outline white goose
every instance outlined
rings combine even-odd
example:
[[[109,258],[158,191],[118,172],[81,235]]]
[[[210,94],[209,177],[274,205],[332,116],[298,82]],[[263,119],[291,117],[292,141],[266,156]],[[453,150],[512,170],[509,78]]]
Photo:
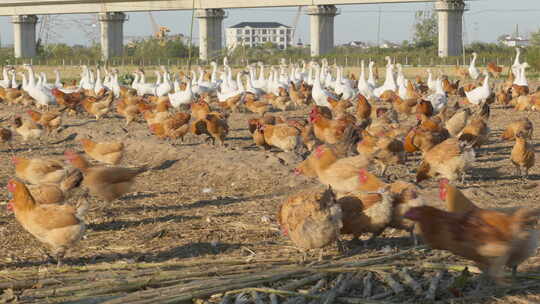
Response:
[[[192,102],[194,95],[192,91],[192,85],[190,79],[188,79],[190,78],[186,79],[186,88],[184,91],[180,90],[178,92],[172,93],[168,93],[168,95],[170,102],[173,107],[177,108],[181,105],[189,104]]]
[[[491,93],[489,85],[489,73],[486,71],[484,71],[485,78],[482,86],[478,87],[471,91],[467,92],[465,92],[467,98],[471,104],[478,105],[483,102],[489,97]]]
[[[344,79],[342,75],[342,68],[338,67],[336,80],[335,89],[336,94],[342,94],[341,99],[346,100],[350,99],[356,95],[356,94],[353,88],[351,87],[350,82],[348,79]]]
[[[374,72],[373,68],[375,63],[374,61],[370,61],[368,67],[368,73],[369,71],[368,79],[367,81],[370,86],[374,89],[376,86],[375,78],[374,76]]]
[[[516,56],[513,64],[511,68],[513,75],[514,73],[515,78],[518,78],[519,76],[521,66],[520,61],[520,48],[517,47],[515,48],[516,52]]]
[[[2,72],[3,76],[3,78],[4,79],[0,80],[0,87],[6,88],[10,88],[11,86],[11,80],[8,73],[8,68],[4,67]]]
[[[13,69],[9,72],[11,75],[11,88],[16,89],[20,88],[19,87],[19,85],[16,80],[16,73],[14,69]]]
[[[448,99],[444,90],[443,87],[441,77],[440,79],[440,75],[435,81],[436,82],[435,87],[435,93],[431,95],[430,94],[427,98],[431,103],[433,107],[435,113],[437,113],[443,109],[446,105],[448,103]]]
[[[162,66],[163,75],[163,79],[162,83],[155,88],[155,92],[154,95],[158,97],[166,96],[168,94],[172,91],[173,87],[173,85],[171,81],[169,72]]]
[[[372,86],[366,81],[365,76],[365,63],[363,59],[361,62],[361,70],[360,75],[358,81],[358,90],[360,94],[361,94],[368,99],[374,97],[373,92],[373,86]]]
[[[28,93],[36,102],[36,106],[48,108],[48,106],[56,103],[55,99],[50,92],[46,92],[41,86],[36,83],[34,74],[32,66],[25,66],[25,68],[28,72],[28,82],[25,89]]]
[[[529,66],[530,65],[526,62],[522,63],[524,64],[520,64],[518,75],[519,76],[515,79],[514,84],[521,86],[528,86],[528,81],[526,77],[526,71],[525,71]]]
[[[64,85],[63,84],[61,81],[60,73],[59,70],[55,69],[54,71],[55,75],[55,82],[54,87],[59,88],[63,88]]]
[[[328,97],[330,97],[334,99],[338,99],[337,97],[332,94],[321,87],[321,70],[320,65],[316,64],[314,65],[315,69],[315,78],[312,91],[312,97],[315,103],[319,106],[324,106],[329,107],[330,105],[328,102]]]
[[[376,97],[380,97],[386,90],[396,91],[397,87],[394,79],[393,70],[394,66],[392,65],[389,57],[387,56],[386,58],[388,62],[386,68],[385,81],[381,87],[376,88],[373,92]]]
[[[478,53],[474,52],[472,54],[473,57],[470,63],[468,70],[470,77],[474,80],[478,79],[479,75],[480,75],[479,71],[476,67],[475,65],[477,58],[477,54]]]
[[[428,76],[427,83],[429,89],[433,91],[437,90],[436,89],[437,81],[433,79],[433,77],[431,69],[427,69]]]

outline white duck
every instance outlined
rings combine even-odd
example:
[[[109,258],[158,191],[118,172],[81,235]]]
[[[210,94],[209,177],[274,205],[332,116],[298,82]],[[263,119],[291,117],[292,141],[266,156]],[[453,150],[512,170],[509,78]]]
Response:
[[[11,79],[11,88],[16,89],[20,88],[19,87],[19,85],[16,80],[16,73],[14,69],[12,69],[11,71],[10,69]]]
[[[467,92],[465,92],[467,98],[471,104],[478,105],[483,102],[489,97],[491,93],[489,85],[489,73],[486,71],[484,71],[485,78],[482,86],[478,87],[471,91]]]
[[[192,91],[192,84],[190,80],[191,79],[186,79],[186,88],[184,91],[180,90],[178,92],[172,93],[168,93],[168,95],[170,102],[173,107],[177,108],[181,105],[189,104],[193,101],[194,95]]]
[[[478,53],[474,52],[472,54],[473,57],[471,61],[468,70],[470,78],[474,80],[478,79],[479,75],[480,75],[479,71],[476,67],[475,65],[477,58],[477,54]]]
[[[137,88],[137,94],[140,96],[149,95],[154,94],[155,89],[160,83],[161,85],[161,75],[158,71],[154,71],[154,72],[156,76],[156,82],[154,83],[147,83],[146,81],[145,74],[143,70],[139,70],[135,73],[138,73],[140,77],[138,81]]]

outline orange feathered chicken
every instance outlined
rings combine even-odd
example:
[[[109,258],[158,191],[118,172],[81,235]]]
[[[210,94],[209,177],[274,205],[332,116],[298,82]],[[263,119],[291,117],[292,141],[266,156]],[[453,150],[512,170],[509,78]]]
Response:
[[[54,130],[60,127],[62,120],[61,115],[57,113],[48,112],[42,113],[32,110],[27,110],[27,113],[31,118],[34,122],[39,124],[45,128],[49,134]]]
[[[521,176],[521,167],[525,170],[524,178],[528,178],[529,169],[534,166],[535,160],[535,150],[534,146],[527,142],[526,136],[524,132],[520,131],[514,136],[516,141],[512,149],[510,157],[512,164],[516,167],[516,176]]]
[[[205,118],[198,120],[191,124],[190,130],[193,134],[198,135],[208,135],[206,141],[212,140],[212,144],[215,144],[216,138],[223,146],[226,137],[229,131],[229,127],[227,123],[226,119],[221,113],[212,112],[207,114]]]
[[[89,139],[80,139],[84,152],[93,159],[106,164],[115,165],[119,164],[121,162],[123,155],[124,144],[121,142],[96,142]]]
[[[148,170],[148,166],[143,166],[134,168],[114,167],[105,167],[101,166],[91,167],[89,163],[80,155],[75,152],[69,150],[65,152],[65,159],[72,165],[82,171],[84,176],[83,185],[88,189],[90,194],[102,200],[109,202],[111,202],[119,198],[130,191],[131,188],[135,181],[136,176]]]
[[[447,250],[457,255],[473,261],[480,267],[485,274],[494,279],[499,283],[503,283],[503,268],[510,263],[512,257],[521,247],[524,235],[529,235],[528,227],[540,211],[534,210],[520,209],[510,216],[499,212],[487,213],[470,212],[462,213],[451,213],[428,206],[414,207],[406,213],[405,217],[418,223],[424,240],[431,247],[435,249]]]
[[[32,159],[15,156],[11,159],[15,167],[15,172],[17,177],[26,181],[32,184],[49,183],[58,183],[65,178],[67,172],[62,162],[54,160],[40,159]]]
[[[504,140],[513,140],[518,132],[522,132],[522,134],[526,137],[524,138],[530,139],[532,135],[533,131],[533,125],[531,121],[526,117],[521,119],[520,119],[509,124],[506,129],[500,137]]]
[[[334,144],[340,141],[343,136],[345,129],[350,125],[354,123],[350,120],[345,118],[341,119],[330,119],[326,117],[322,113],[317,107],[314,107],[311,112],[309,117],[312,124],[315,137],[325,143]]]
[[[461,180],[464,182],[466,171],[471,165],[475,158],[474,150],[472,149],[472,145],[466,142],[461,142],[454,138],[450,138],[433,147],[424,153],[424,158],[417,171],[416,177],[416,181],[419,182],[439,175],[452,181],[456,181],[461,175]]]
[[[475,215],[496,227],[501,228],[502,221],[496,219],[504,218],[503,214],[510,218],[517,210],[508,210],[504,212],[494,210],[479,208],[461,192],[458,188],[453,185],[446,179],[442,179],[439,184],[439,193],[441,200],[445,201],[447,207],[450,212]],[[527,227],[520,233],[518,233],[511,251],[505,266],[511,267],[513,277],[515,277],[517,272],[517,267],[528,258],[536,253],[538,245],[538,238],[540,234],[538,230],[531,227]]]
[[[304,249],[312,249],[325,247],[333,242],[339,241],[340,231],[342,224],[342,214],[340,206],[336,202],[335,195],[330,188],[323,191],[304,191],[291,196],[284,202],[280,206],[277,217],[282,233],[290,238],[295,245]]]
[[[56,257],[58,266],[62,264],[62,259],[66,251],[76,243],[82,237],[85,230],[85,223],[81,219],[88,205],[82,205],[76,209],[70,205],[47,204],[43,205],[37,204],[27,187],[21,182],[16,180],[10,180],[8,183],[8,191],[13,194],[13,199],[9,202],[8,206],[15,214],[16,219],[22,226],[27,231],[40,241],[48,246]]]

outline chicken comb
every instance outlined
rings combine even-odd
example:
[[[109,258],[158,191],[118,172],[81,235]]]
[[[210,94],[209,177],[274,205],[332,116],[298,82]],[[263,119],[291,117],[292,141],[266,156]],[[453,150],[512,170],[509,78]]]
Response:
[[[447,190],[446,186],[449,184],[449,180],[445,178],[441,179],[440,178],[439,185],[439,196],[442,201],[445,201],[446,199],[447,194]]]
[[[302,170],[299,168],[294,168],[293,170],[293,174],[297,176],[303,175],[302,174]]]
[[[8,191],[13,193],[14,191],[15,193],[16,188],[16,184],[15,179],[14,181],[13,179],[8,182],[7,187]]]
[[[325,151],[324,149],[324,145],[319,145],[315,150],[315,154],[317,158],[321,158],[323,155]]]
[[[14,201],[12,200],[10,200],[7,205],[7,209],[10,211],[13,211],[14,209],[13,204],[14,206]]]
[[[359,180],[362,185],[368,181],[368,173],[367,169],[363,168],[361,168],[358,173],[359,177]]]
[[[19,162],[19,158],[17,156],[13,156],[12,159],[11,158],[13,164],[17,164]]]

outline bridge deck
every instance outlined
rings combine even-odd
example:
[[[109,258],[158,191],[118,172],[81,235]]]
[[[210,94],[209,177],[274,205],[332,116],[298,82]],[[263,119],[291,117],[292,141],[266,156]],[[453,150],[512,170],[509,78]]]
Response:
[[[192,9],[193,0],[85,0],[0,0],[0,16],[35,14],[66,14],[83,13],[116,12],[155,11],[166,10],[187,10]],[[394,3],[435,2],[432,0],[195,0],[195,8],[242,8],[275,7],[318,5],[338,5],[359,4]]]

